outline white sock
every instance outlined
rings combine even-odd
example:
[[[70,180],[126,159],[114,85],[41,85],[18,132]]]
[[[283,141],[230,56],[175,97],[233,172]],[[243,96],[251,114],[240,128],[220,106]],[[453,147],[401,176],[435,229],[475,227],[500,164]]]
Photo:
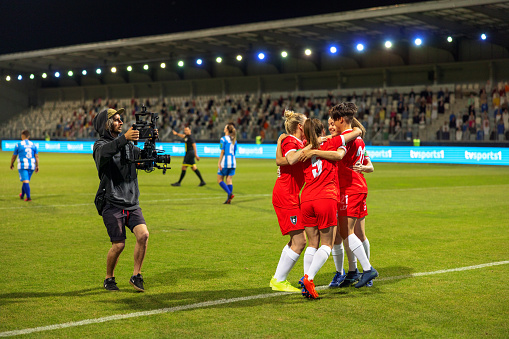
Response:
[[[309,268],[311,265],[314,256],[317,251],[317,249],[311,247],[307,247],[305,252],[304,255],[304,274],[306,274],[308,272]]]
[[[324,265],[328,258],[331,253],[331,249],[329,246],[323,245],[315,252],[312,263],[307,273],[308,277],[308,280],[313,280],[315,276],[322,266]]]
[[[341,274],[342,274],[344,267],[344,251],[343,244],[341,243],[339,244],[335,244],[332,249],[331,253],[335,264],[336,270],[337,272],[341,272]]]
[[[345,250],[347,255],[348,261],[348,269],[349,273],[351,270],[352,272],[356,270],[357,268],[357,259],[355,255],[350,248],[350,246],[345,246]]]
[[[288,243],[283,249],[281,253],[280,259],[277,266],[276,271],[277,273],[280,268],[280,266],[284,260],[284,259],[286,256],[286,252],[289,248]],[[274,276],[275,278],[275,275]]]
[[[281,258],[275,273],[274,277],[278,281],[285,281],[289,273],[296,263],[300,256],[299,254],[295,253],[292,249],[287,246],[285,253],[285,255],[282,254]]]
[[[355,255],[359,261],[364,271],[370,270],[371,266],[360,240],[355,234],[352,234],[348,236],[348,240],[349,246],[352,251]]]
[[[370,244],[368,239],[366,238],[362,243],[363,246],[368,259],[369,261],[370,257]]]

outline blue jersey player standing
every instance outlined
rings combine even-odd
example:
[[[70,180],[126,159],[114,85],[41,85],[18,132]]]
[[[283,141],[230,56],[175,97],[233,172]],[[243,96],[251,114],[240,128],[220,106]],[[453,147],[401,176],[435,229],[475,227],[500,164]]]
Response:
[[[11,159],[10,169],[14,169],[14,162],[18,156],[18,164],[17,166],[22,187],[20,195],[20,199],[24,199],[25,195],[26,195],[25,201],[31,201],[30,187],[29,182],[34,171],[37,173],[39,169],[39,160],[37,148],[34,143],[29,140],[30,135],[28,129],[21,132],[21,141],[15,147],[13,155]]]
[[[220,146],[221,152],[218,163],[217,182],[227,194],[227,199],[223,204],[230,204],[232,199],[234,198],[233,192],[232,177],[235,174],[236,164],[235,154],[237,149],[236,138],[236,132],[234,124],[230,123],[225,126],[224,130],[225,136],[220,139]]]

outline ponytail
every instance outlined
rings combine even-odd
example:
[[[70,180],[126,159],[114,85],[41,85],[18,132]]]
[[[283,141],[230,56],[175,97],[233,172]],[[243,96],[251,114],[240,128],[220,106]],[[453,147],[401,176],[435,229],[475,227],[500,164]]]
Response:
[[[304,124],[304,132],[306,139],[307,140],[309,144],[311,144],[313,149],[318,149],[321,143],[319,137],[321,136],[324,129],[323,125],[321,121],[315,118],[311,119],[307,119]]]
[[[228,123],[227,126],[227,130],[231,140],[232,145],[233,144],[235,144],[236,138],[236,130],[233,123]]]
[[[361,137],[364,138],[366,131],[363,125],[354,117],[352,117],[352,121],[351,123],[352,127],[358,127],[361,131]]]

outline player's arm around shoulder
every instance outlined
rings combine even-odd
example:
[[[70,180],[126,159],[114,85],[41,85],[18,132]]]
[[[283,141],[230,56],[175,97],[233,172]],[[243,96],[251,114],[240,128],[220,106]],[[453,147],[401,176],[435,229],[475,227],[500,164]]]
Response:
[[[283,156],[282,151],[282,147],[281,145],[283,141],[283,140],[288,136],[284,133],[280,135],[277,141],[276,158],[276,165],[278,166],[282,166],[289,165],[288,161],[287,161],[286,157]]]

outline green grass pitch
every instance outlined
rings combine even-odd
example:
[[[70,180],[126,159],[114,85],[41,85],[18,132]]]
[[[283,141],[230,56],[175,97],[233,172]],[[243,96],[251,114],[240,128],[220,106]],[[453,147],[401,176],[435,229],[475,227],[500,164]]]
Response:
[[[223,205],[226,195],[216,183],[217,159],[204,158],[197,164],[208,185],[198,188],[199,179],[189,170],[180,188],[169,186],[179,178],[182,157],[175,157],[166,175],[140,172],[141,205],[150,233],[148,250],[143,269],[146,293],[138,293],[127,283],[132,272],[134,236],[130,233],[115,273],[120,292],[108,292],[103,289],[106,255],[110,245],[105,228],[93,205],[93,200],[99,181],[91,155],[40,153],[40,173],[34,174],[31,182],[32,202],[28,203],[17,198],[21,187],[17,172],[8,168],[12,152],[0,152],[1,212],[3,222],[0,261],[0,337],[6,332],[169,308],[174,311],[28,333],[25,337],[122,338],[191,337],[320,338],[448,337],[507,337],[509,332],[509,263],[475,269],[418,276],[412,274],[509,261],[509,168],[489,166],[427,165],[374,163],[375,172],[366,175],[369,188],[366,227],[371,246],[371,262],[381,275],[372,288],[322,289],[319,300],[306,300],[300,295],[274,294],[268,286],[287,238],[281,236],[271,201],[271,194],[276,175],[275,161],[239,159],[234,182],[235,198],[231,205]],[[327,285],[336,270],[330,257],[315,279],[317,285]],[[288,278],[295,286],[303,273],[301,257]]]

